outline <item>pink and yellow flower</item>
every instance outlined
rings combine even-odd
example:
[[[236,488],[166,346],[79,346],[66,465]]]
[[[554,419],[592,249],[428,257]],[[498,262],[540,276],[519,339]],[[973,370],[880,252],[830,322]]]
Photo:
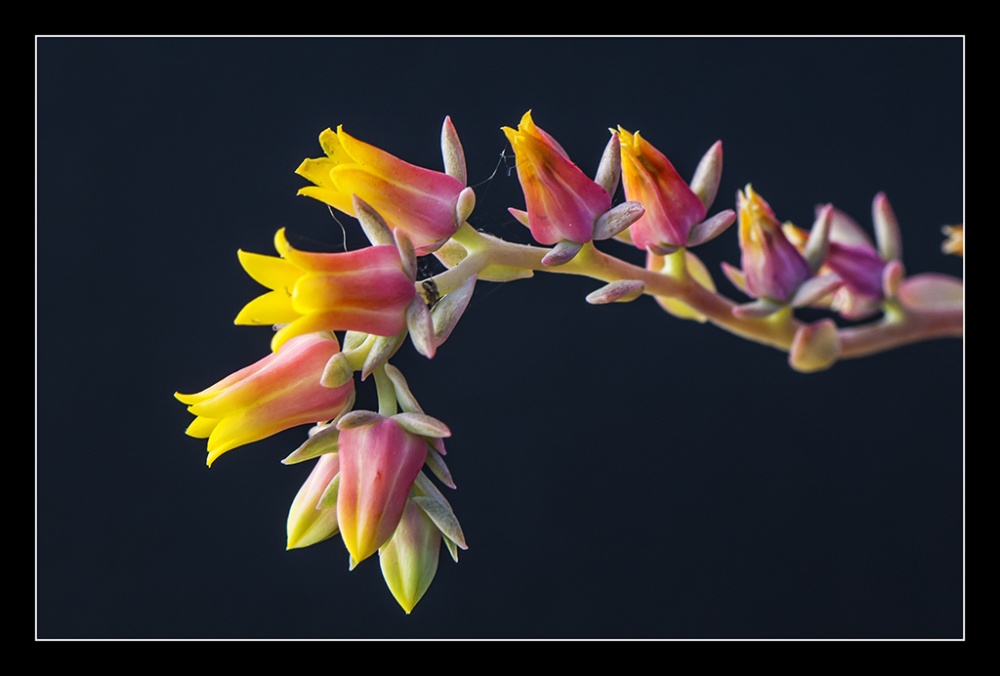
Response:
[[[622,163],[622,182],[626,199],[640,202],[645,210],[644,215],[631,225],[630,236],[633,243],[641,249],[651,249],[658,253],[666,253],[687,246],[689,235],[693,226],[705,220],[707,211],[705,205],[681,177],[667,157],[637,133],[633,134],[618,126]]]
[[[450,238],[461,224],[459,216],[459,199],[465,188],[462,182],[450,175],[410,164],[380,149],[352,137],[339,126],[335,132],[327,128],[318,138],[327,157],[304,160],[295,172],[315,184],[300,189],[299,194],[315,198],[351,216],[355,215],[353,196],[357,196],[379,213],[393,231],[401,230],[411,240],[418,256],[434,251]]]
[[[337,519],[343,540],[355,563],[359,563],[373,554],[392,537],[402,517],[407,498],[415,480],[426,460],[428,444],[424,437],[405,430],[391,417],[375,416],[371,423],[341,429],[339,439],[340,480],[337,501]]]
[[[353,399],[354,385],[353,380],[339,387],[329,388],[319,384],[326,362],[340,350],[336,338],[312,334],[291,339],[279,350],[221,380],[203,391],[193,394],[174,394],[196,418],[187,429],[187,435],[198,438],[207,438],[208,466],[225,452],[299,425],[330,420],[338,416]]]
[[[283,229],[276,233],[275,246],[281,257],[268,256],[239,251],[239,259],[246,272],[254,279],[271,290],[248,303],[236,317],[235,323],[245,325],[284,325],[272,338],[272,349],[277,351],[284,342],[295,336],[321,331],[354,330],[384,336],[396,335],[406,327],[406,310],[416,295],[413,278],[405,272],[399,249],[392,245],[379,245],[341,253],[317,253],[300,251],[289,246]]]
[[[527,215],[511,208],[511,213],[520,220],[524,218],[535,240],[543,245],[551,245],[566,241],[583,244],[593,239],[595,220],[611,208],[611,196],[604,188],[586,175],[570,159],[559,143],[545,131],[535,125],[529,110],[522,118],[516,130],[508,127],[502,128],[515,153],[518,176],[525,197]]]

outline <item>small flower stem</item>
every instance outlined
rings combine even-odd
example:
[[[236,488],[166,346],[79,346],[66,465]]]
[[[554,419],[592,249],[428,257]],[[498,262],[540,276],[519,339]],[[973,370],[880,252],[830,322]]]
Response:
[[[397,413],[397,400],[395,388],[392,382],[385,371],[384,365],[380,365],[373,371],[377,392],[379,408],[379,414],[386,417],[391,417]]]

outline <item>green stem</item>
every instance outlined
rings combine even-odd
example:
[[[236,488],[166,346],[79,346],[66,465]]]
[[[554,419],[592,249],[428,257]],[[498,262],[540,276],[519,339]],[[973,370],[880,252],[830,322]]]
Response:
[[[379,414],[386,417],[391,417],[397,413],[397,400],[395,388],[385,371],[384,364],[375,368],[373,372],[377,391],[379,410]]]

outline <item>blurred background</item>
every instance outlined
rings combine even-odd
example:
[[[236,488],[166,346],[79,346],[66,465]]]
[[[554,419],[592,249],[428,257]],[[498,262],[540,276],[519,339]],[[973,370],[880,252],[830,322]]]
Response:
[[[395,359],[425,409],[451,426],[448,461],[459,489],[448,494],[471,545],[456,565],[443,553],[436,581],[409,617],[395,604],[374,558],[351,571],[340,539],[285,552],[286,510],[312,464],[279,464],[306,436],[303,427],[233,451],[206,469],[205,442],[183,435],[191,417],[172,393],[197,391],[266,354],[271,331],[231,323],[240,308],[263,290],[240,269],[236,249],[273,254],[272,235],[283,226],[299,247],[331,251],[365,244],[355,221],[341,216],[346,235],[322,203],[295,195],[306,182],[293,172],[303,158],[321,156],[317,135],[335,126],[418,165],[440,169],[439,128],[449,114],[462,137],[477,201],[472,225],[513,241],[531,241],[505,209],[524,205],[501,126],[515,126],[527,109],[588,174],[595,170],[611,126],[641,131],[688,178],[709,145],[722,139],[726,164],[714,212],[733,206],[735,191],[751,181],[781,218],[808,228],[816,204],[831,202],[870,229],[873,195],[885,191],[902,225],[906,271],[963,274],[963,260],[940,254],[941,227],[964,219],[964,41],[960,38],[36,38],[36,638],[955,638],[964,635],[964,341],[949,339],[913,345],[807,376],[791,371],[782,353],[664,313],[649,299],[598,308],[583,302],[597,282],[551,274],[502,285],[481,283],[462,322],[432,361],[405,345]],[[736,229],[698,249],[723,293],[744,299],[720,273],[720,262],[739,263]],[[359,407],[375,406],[373,383],[359,385]],[[640,261],[625,245],[610,241],[601,248]]]

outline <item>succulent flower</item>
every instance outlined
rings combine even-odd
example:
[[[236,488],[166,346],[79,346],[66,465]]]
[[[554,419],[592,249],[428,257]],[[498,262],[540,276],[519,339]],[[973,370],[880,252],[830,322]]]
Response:
[[[239,251],[240,263],[251,277],[271,290],[248,303],[236,317],[235,323],[246,325],[285,325],[273,335],[272,349],[277,351],[285,341],[295,336],[320,331],[355,330],[383,336],[394,336],[406,326],[406,312],[416,295],[413,278],[406,270],[397,246],[386,244],[340,253],[317,253],[300,251],[291,247],[282,228],[275,236],[275,246],[281,257],[269,256]]]
[[[300,425],[325,421],[335,418],[354,401],[354,380],[334,388],[321,386],[320,377],[326,364],[341,348],[333,336],[313,333],[291,339],[277,351],[221,380],[203,391],[193,394],[174,393],[177,399],[188,406],[188,411],[197,416],[187,429],[188,436],[208,439],[208,466],[222,454],[239,446],[263,439],[284,430]]]
[[[385,417],[373,413],[360,420],[356,417],[364,412],[355,412],[354,418],[346,417],[342,422],[339,441],[340,475],[337,503],[337,519],[343,540],[355,563],[359,563],[373,554],[392,536],[402,516],[406,501],[415,480],[426,460],[428,445],[424,437],[406,430],[392,417]]]
[[[295,172],[315,184],[300,189],[298,194],[312,197],[352,216],[356,215],[353,197],[357,196],[379,213],[394,232],[400,230],[410,238],[418,255],[431,253],[449,239],[471,212],[474,201],[472,190],[454,176],[409,164],[385,151],[354,138],[338,126],[337,132],[327,129],[320,134],[319,140],[326,157],[304,160]],[[445,132],[448,139],[446,161],[449,165],[462,165],[460,171],[464,174],[464,162],[450,120],[445,120]]]
[[[530,111],[524,114],[516,130],[507,126],[502,128],[515,153],[518,177],[525,197],[527,212],[511,209],[512,214],[527,225],[536,241],[547,246],[566,241],[579,244],[592,240],[596,219],[611,208],[611,196],[607,190],[589,177],[569,159],[568,154],[554,138],[534,123]]]
[[[733,210],[727,210],[706,221],[707,205],[681,177],[667,157],[637,132],[631,133],[618,126],[622,163],[622,182],[626,198],[641,203],[646,213],[632,224],[629,233],[633,245],[660,255],[671,253],[680,248],[698,245],[716,237],[736,220]],[[721,167],[721,144],[716,143],[706,156],[714,161],[714,180],[716,184]],[[710,192],[714,197],[714,186]]]

